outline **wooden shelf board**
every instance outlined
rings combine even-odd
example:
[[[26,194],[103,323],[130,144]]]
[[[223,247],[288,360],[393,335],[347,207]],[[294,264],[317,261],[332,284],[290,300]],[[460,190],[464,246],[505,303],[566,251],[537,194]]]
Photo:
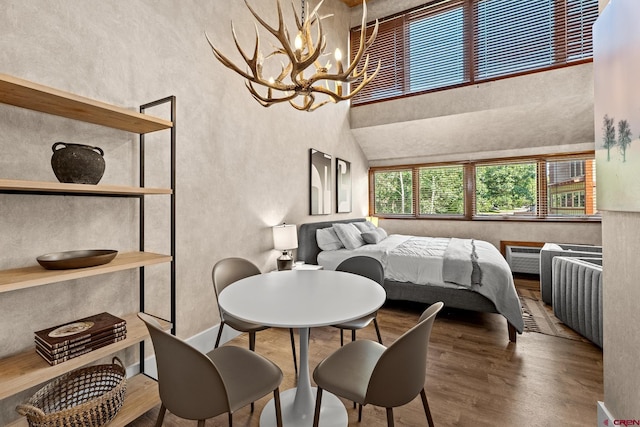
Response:
[[[84,97],[4,74],[0,74],[0,102],[20,107],[90,123],[141,134],[170,128],[173,126],[172,122]]]
[[[146,252],[127,252],[119,253],[111,262],[99,266],[76,269],[58,270],[48,270],[38,265],[20,268],[4,270],[0,270],[0,293],[13,291],[58,282],[88,277],[145,266],[171,262],[172,258],[170,255],[166,255]]]
[[[141,374],[127,379],[127,388],[125,400],[123,405],[117,416],[110,422],[109,427],[123,427],[130,423],[148,411],[161,403],[159,396],[158,386],[156,381]],[[28,423],[26,417],[22,417],[17,420],[9,424],[8,427],[28,427]]]
[[[0,360],[0,400],[30,388],[49,381],[61,375],[89,364],[97,360],[108,356],[116,352],[131,346],[145,339],[148,335],[148,331],[144,323],[134,314],[122,316],[127,322],[127,338],[121,341],[98,349],[56,365],[51,366],[35,352],[35,348],[31,348],[26,351],[4,358]],[[168,330],[171,325],[167,322],[159,320],[164,328]]]
[[[28,181],[22,180],[0,179],[0,191],[9,191],[35,193],[49,193],[53,195],[60,193],[68,193],[90,195],[121,195],[126,196],[161,195],[172,194],[172,189],[168,188],[136,187],[125,186],[107,185],[73,184],[42,181]]]

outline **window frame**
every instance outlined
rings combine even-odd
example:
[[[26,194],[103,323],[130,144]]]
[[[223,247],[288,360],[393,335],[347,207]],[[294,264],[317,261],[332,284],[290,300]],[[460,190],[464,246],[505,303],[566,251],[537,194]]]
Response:
[[[562,216],[549,214],[549,208],[553,207],[554,201],[547,200],[547,173],[546,166],[547,162],[560,161],[595,160],[595,151],[581,151],[583,152],[562,153],[546,155],[483,159],[467,161],[409,164],[392,166],[369,167],[369,179],[369,215],[385,219],[432,220],[481,221],[566,222],[601,222],[601,214],[578,216]],[[476,166],[484,166],[493,164],[518,163],[521,162],[535,162],[537,166],[537,211],[535,215],[480,215],[475,213]],[[463,166],[464,198],[464,215],[438,214],[420,214],[419,207],[420,202],[419,177],[420,168],[431,167],[450,167],[453,166]],[[388,214],[375,212],[375,173],[380,172],[400,171],[412,170],[413,178],[413,214]],[[567,193],[556,194],[558,207],[561,207],[563,195],[567,199]],[[573,205],[573,196],[571,202]]]

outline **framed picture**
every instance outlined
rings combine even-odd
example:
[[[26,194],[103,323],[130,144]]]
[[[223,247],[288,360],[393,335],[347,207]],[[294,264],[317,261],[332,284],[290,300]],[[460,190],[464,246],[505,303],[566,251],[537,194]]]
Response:
[[[314,215],[331,214],[332,191],[331,186],[332,182],[331,171],[332,156],[321,152],[314,149],[310,149],[310,215]]]
[[[640,63],[640,53],[637,48],[640,37],[640,31],[621,25],[622,21],[632,26],[640,17],[640,7],[634,2],[621,2],[615,5],[611,3],[598,19],[593,28],[594,39],[593,46],[595,137],[595,150],[597,185],[597,210],[614,211],[640,212],[640,188],[637,184],[640,177],[640,111],[638,104],[640,89],[636,73]]]
[[[350,162],[336,157],[336,208],[338,213],[349,213],[352,209],[352,199],[351,170]]]

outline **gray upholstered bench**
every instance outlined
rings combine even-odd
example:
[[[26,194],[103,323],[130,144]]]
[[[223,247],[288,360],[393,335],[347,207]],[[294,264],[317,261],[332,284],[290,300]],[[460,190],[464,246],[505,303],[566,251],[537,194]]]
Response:
[[[602,246],[549,243],[545,243],[540,252],[540,284],[541,298],[544,303],[551,305],[552,303],[552,259],[557,256],[572,257],[602,258]]]
[[[552,262],[552,285],[553,307],[555,316],[572,329],[602,348],[603,344],[602,258],[576,258],[556,256]]]

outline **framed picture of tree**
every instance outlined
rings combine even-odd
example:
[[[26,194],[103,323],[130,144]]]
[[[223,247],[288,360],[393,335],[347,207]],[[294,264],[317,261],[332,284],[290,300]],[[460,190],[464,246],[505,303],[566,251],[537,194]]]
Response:
[[[595,148],[597,187],[597,206],[599,210],[640,212],[640,186],[636,185],[640,177],[640,111],[638,104],[640,97],[640,86],[636,74],[640,64],[640,52],[637,47],[640,42],[640,32],[636,29],[640,13],[640,5],[633,1],[622,1],[606,7],[594,25],[594,100]]]
[[[310,215],[331,214],[332,192],[332,177],[331,170],[332,156],[314,149],[310,149]]]
[[[352,198],[351,169],[350,162],[336,157],[336,209],[337,213],[349,213],[352,209]]]

